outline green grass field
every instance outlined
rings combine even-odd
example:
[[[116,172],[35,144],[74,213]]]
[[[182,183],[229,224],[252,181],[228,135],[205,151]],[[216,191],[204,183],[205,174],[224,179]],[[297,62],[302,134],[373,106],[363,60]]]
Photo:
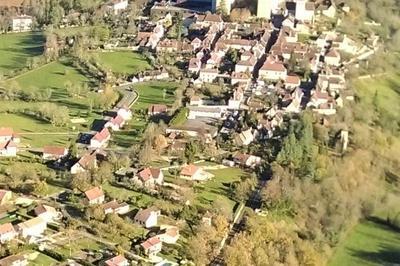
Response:
[[[219,197],[223,199],[232,206],[232,210],[236,202],[232,200],[228,197],[230,184],[241,179],[242,176],[248,175],[239,168],[223,168],[225,169],[211,170],[204,170],[210,173],[214,175],[214,176],[211,180],[207,181],[203,184],[195,186],[201,191],[197,193],[197,199],[201,205],[206,205],[210,204]]]
[[[43,47],[45,40],[45,38],[42,33],[12,33],[0,35],[0,70],[3,74],[8,75],[10,71],[18,69],[25,67],[28,58],[40,55],[43,53]]]
[[[71,138],[75,139],[77,135],[77,132],[75,133],[60,135],[53,135],[50,133],[59,132],[63,132],[67,133],[72,131],[70,129],[66,128],[55,127],[45,121],[40,120],[26,115],[20,114],[14,114],[0,113],[0,127],[12,127],[14,131],[20,134],[21,138],[21,144],[25,146],[25,145],[29,145],[36,148],[40,148],[46,145],[65,145],[69,143]]]
[[[396,232],[391,228],[380,222],[378,217],[377,221],[365,221],[357,225],[349,234],[343,242],[339,245],[329,263],[329,266],[358,266],[393,265],[400,262],[400,232]]]
[[[377,92],[377,101],[378,109],[389,113],[395,116],[400,120],[400,105],[398,104],[400,101],[400,74],[389,74],[370,79],[372,78],[357,80],[354,84],[357,94],[360,98],[366,105],[373,106],[373,101]]]
[[[141,54],[133,52],[125,51],[120,51],[116,52],[101,52],[94,55],[97,59],[100,64],[107,69],[108,69],[117,74],[135,74],[142,71],[146,70],[151,69],[151,66]]]
[[[102,185],[102,189],[106,192],[108,196],[114,199],[125,201],[129,198],[131,197],[135,197],[140,198],[140,200],[143,205],[147,205],[152,203],[155,199],[145,194],[131,190],[126,189],[126,188],[114,186],[110,184],[107,183]]]
[[[30,261],[29,260],[29,265],[36,266],[49,266],[58,265],[59,263],[60,262],[42,253],[38,253],[38,255],[34,260]]]

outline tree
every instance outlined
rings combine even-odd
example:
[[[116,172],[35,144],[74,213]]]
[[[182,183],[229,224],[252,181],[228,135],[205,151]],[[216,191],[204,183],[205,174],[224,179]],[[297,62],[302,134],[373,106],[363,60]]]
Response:
[[[188,163],[193,163],[196,156],[199,150],[197,142],[191,141],[187,143],[185,149],[185,157]]]

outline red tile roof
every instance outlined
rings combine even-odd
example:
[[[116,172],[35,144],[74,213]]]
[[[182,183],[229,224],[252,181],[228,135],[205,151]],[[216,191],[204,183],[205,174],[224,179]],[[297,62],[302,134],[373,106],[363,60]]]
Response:
[[[117,116],[111,119],[110,122],[114,125],[116,125],[121,126],[124,122],[124,120],[122,116],[118,115]]]
[[[12,224],[11,223],[8,223],[0,225],[0,235],[3,234],[9,233],[11,232],[15,232],[15,230]]]
[[[86,197],[87,197],[89,201],[90,199],[90,201],[98,198],[102,196],[104,196],[104,194],[100,187],[95,187],[85,192]]]
[[[53,155],[62,156],[65,154],[66,150],[67,149],[63,147],[53,146],[45,146],[43,149],[43,153],[45,154],[49,154]]]
[[[286,70],[285,66],[281,63],[275,62],[267,62],[269,61],[265,62],[261,69],[263,70],[274,71],[281,72],[285,72]]]
[[[9,127],[1,127],[0,130],[0,136],[2,137],[11,136],[9,137],[13,136],[13,129]]]
[[[286,83],[293,84],[299,84],[300,82],[300,78],[296,75],[288,75],[286,78]]]
[[[200,168],[192,164],[190,164],[182,168],[181,173],[181,175],[188,176],[193,176]]]
[[[7,193],[12,192],[8,190],[0,190],[0,201],[3,200],[3,199]]]
[[[103,128],[101,131],[96,133],[93,138],[94,139],[100,142],[102,142],[106,140],[106,139],[110,137],[110,133],[108,129],[107,128]]]
[[[127,259],[121,255],[117,255],[119,256],[116,256],[106,261],[105,264],[108,266],[118,266],[122,263],[127,261]]]
[[[149,249],[154,246],[162,242],[160,240],[158,237],[154,236],[155,237],[152,237],[148,239],[140,245],[146,250]]]
[[[0,144],[0,149],[6,149],[14,147],[18,147],[17,146],[13,141],[9,141],[1,143]]]

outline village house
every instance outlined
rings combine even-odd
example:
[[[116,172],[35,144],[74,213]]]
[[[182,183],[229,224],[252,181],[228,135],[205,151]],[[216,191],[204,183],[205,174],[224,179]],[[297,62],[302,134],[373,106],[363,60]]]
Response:
[[[104,126],[106,128],[111,128],[111,130],[115,131],[119,131],[125,124],[125,121],[122,116],[118,115],[116,117],[112,118],[109,121],[108,120]]]
[[[111,137],[111,135],[109,131],[105,126],[101,131],[96,133],[92,138],[90,141],[90,148],[94,148],[96,149],[105,146]]]
[[[16,143],[19,143],[20,141],[19,137],[15,134],[12,128],[6,127],[1,127],[0,130],[0,143],[5,142],[11,141],[11,140]]]
[[[162,104],[153,104],[148,107],[148,114],[149,116],[153,116],[161,114],[166,113],[168,110],[167,106]]]
[[[165,30],[164,26],[160,24],[153,29],[153,31],[148,38],[148,40],[146,44],[146,47],[151,47],[149,48],[154,49],[158,46],[157,45],[163,36],[164,36]]]
[[[318,6],[317,10],[323,15],[330,18],[335,18],[337,10],[335,4],[333,3],[331,3],[328,5],[320,4],[322,5]]]
[[[208,106],[188,106],[189,110],[188,119],[195,119],[199,117],[204,117],[220,119],[222,117],[223,111],[220,107]]]
[[[214,25],[219,31],[223,30],[224,24],[223,20],[221,16],[221,15],[209,13],[205,15],[198,15],[196,22],[196,24],[198,24],[202,26],[200,27],[207,28],[208,28]]]
[[[111,0],[107,6],[109,6],[107,7],[115,13],[113,14],[117,14],[122,11],[126,9],[127,9],[128,5],[128,0]]]
[[[123,256],[122,255],[118,255],[118,256],[113,257],[105,261],[104,264],[106,266],[128,266],[129,264],[128,260]]]
[[[34,211],[35,215],[41,218],[47,222],[48,223],[53,222],[56,220],[61,218],[61,213],[56,210],[55,208],[48,205],[42,204],[41,204],[35,208]]]
[[[7,223],[0,225],[0,243],[3,244],[8,241],[12,240],[13,239],[17,236],[17,232],[15,231],[14,226],[10,223]]]
[[[155,185],[162,185],[163,183],[164,176],[162,171],[158,168],[145,168],[140,171],[134,176],[133,181],[141,186],[148,188],[154,188]]]
[[[325,56],[325,62],[327,65],[340,66],[341,57],[339,52],[337,50],[333,49],[331,49]]]
[[[283,26],[280,33],[283,39],[286,43],[294,43],[298,41],[298,33],[292,29],[293,28],[287,26]]]
[[[104,193],[100,187],[93,187],[93,188],[84,192],[84,193],[86,197],[86,203],[90,205],[97,204],[101,204],[104,202],[105,198],[105,197]]]
[[[218,77],[219,71],[218,73],[218,69],[201,69],[199,75],[199,79],[201,82],[210,83],[214,82],[214,80]]]
[[[202,181],[206,180],[210,178],[209,174],[204,171],[203,170],[202,168],[192,164],[189,164],[181,168],[180,176],[181,178],[190,180],[195,181]]]
[[[166,39],[162,40],[157,44],[156,51],[158,53],[175,53],[179,50],[180,46],[178,41],[173,39]]]
[[[301,104],[304,93],[300,88],[297,88],[291,93],[286,105],[283,106],[283,110],[288,113],[299,113],[301,110]]]
[[[164,226],[164,229],[162,226],[161,231],[161,232],[157,234],[157,236],[160,240],[161,242],[169,244],[175,244],[178,240],[180,236],[178,227],[174,226]]]
[[[251,127],[250,129],[243,131],[239,134],[235,140],[236,140],[237,145],[242,146],[246,146],[250,144],[250,143],[254,141],[254,138]]]
[[[228,108],[231,109],[237,110],[240,109],[241,104],[244,99],[244,93],[242,88],[240,87],[239,87],[234,90],[233,96],[228,102]]]
[[[235,66],[235,72],[253,72],[255,66],[257,62],[257,58],[255,56],[251,56],[251,57],[247,59],[243,59],[238,62]]]
[[[117,115],[122,117],[125,121],[133,119],[132,118],[132,112],[129,108],[123,107],[124,108],[119,108],[117,112]]]
[[[46,146],[43,148],[43,152],[42,157],[44,160],[57,160],[62,158],[68,155],[68,149],[64,147],[52,146]]]
[[[285,88],[289,89],[293,89],[301,85],[301,81],[299,77],[300,76],[294,75],[289,75],[286,77],[285,84]]]
[[[134,222],[146,228],[150,228],[156,226],[157,226],[158,218],[159,215],[160,217],[160,211],[152,207],[149,208],[140,210],[137,213],[134,218]]]
[[[310,2],[307,0],[297,0],[296,3],[295,18],[300,21],[311,23],[315,22],[314,21],[315,11],[315,4],[314,2]]]
[[[129,206],[127,203],[123,202],[124,203],[119,203],[115,200],[110,201],[102,205],[105,214],[115,213],[116,214],[123,215],[129,212]]]
[[[261,164],[261,158],[257,156],[246,154],[244,154],[239,152],[235,154],[233,158],[235,163],[240,166],[244,167],[248,167],[253,168]]]
[[[202,63],[201,64],[201,59],[197,58],[191,58],[189,61],[188,71],[191,73],[197,74],[200,71]]]
[[[0,143],[0,157],[13,157],[17,155],[18,148],[16,144],[12,141],[11,140],[6,142]]]
[[[195,38],[191,41],[191,44],[194,51],[196,51],[200,48],[202,47],[202,42],[203,44],[202,40],[201,40],[197,37]]]
[[[92,153],[87,153],[80,158],[78,162],[73,165],[70,170],[71,174],[76,174],[88,171],[89,170],[95,168],[97,168],[97,165],[96,152],[90,152]]]
[[[0,266],[26,266],[28,265],[28,261],[26,257],[22,255],[11,255],[4,258],[0,259]]]
[[[0,205],[2,205],[6,204],[10,202],[12,198],[12,192],[8,190],[0,190]]]
[[[33,21],[31,16],[25,15],[20,15],[22,16],[18,16],[12,17],[11,24],[11,28],[13,32],[22,32],[31,31],[32,29],[32,23]]]
[[[31,219],[24,222],[19,223],[17,226],[17,230],[21,235],[21,236],[25,238],[30,237],[39,237],[43,234],[47,227],[47,224],[45,220],[39,217],[36,217]]]
[[[206,143],[216,137],[218,132],[217,128],[210,126],[206,127],[201,124],[197,126],[171,126],[166,129],[166,134],[174,133],[179,134],[187,135],[191,137],[200,137],[205,139]]]
[[[146,255],[150,257],[156,256],[161,250],[162,248],[162,243],[158,237],[156,236],[155,236],[148,239],[144,242],[141,245]]]
[[[246,85],[250,83],[251,81],[251,75],[249,73],[243,72],[232,72],[231,77],[231,85],[233,86],[237,84],[246,84]]]
[[[259,71],[259,75],[260,77],[265,79],[274,81],[281,80],[285,80],[287,75],[287,70],[283,64],[279,62],[273,61],[269,61],[267,60],[264,64]]]

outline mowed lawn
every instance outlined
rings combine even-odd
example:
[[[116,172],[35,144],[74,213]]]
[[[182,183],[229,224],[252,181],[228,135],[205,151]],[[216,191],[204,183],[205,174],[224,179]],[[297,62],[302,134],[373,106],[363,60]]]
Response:
[[[99,52],[94,55],[98,60],[99,63],[105,68],[117,74],[135,74],[145,70],[151,69],[151,65],[147,61],[141,54],[135,52],[125,51],[119,51],[115,52],[109,51],[111,52]]]
[[[43,53],[43,47],[45,40],[43,33],[12,33],[0,35],[0,72],[6,75],[11,71],[25,67],[28,58],[40,55]]]
[[[391,228],[382,223],[378,221],[365,221],[357,225],[350,233],[344,241],[336,250],[328,266],[356,266],[361,265],[365,266],[386,265],[395,265],[396,263],[400,263],[400,232],[396,232]]]
[[[158,81],[151,81],[149,82],[141,83],[133,86],[138,93],[139,97],[138,101],[133,105],[133,109],[146,109],[152,104],[159,104],[172,105],[175,97],[174,92],[178,85],[178,84],[174,82]]]
[[[202,205],[207,205],[212,204],[212,202],[219,198],[227,202],[233,209],[236,203],[235,201],[229,198],[229,191],[231,184],[237,181],[240,181],[242,177],[249,175],[239,168],[222,168],[224,169],[210,170],[205,169],[205,171],[210,173],[214,175],[212,179],[201,184],[196,186],[197,194],[196,192],[198,202]]]
[[[88,108],[88,98],[73,98],[68,95],[65,85],[68,81],[74,84],[87,84],[89,88],[95,85],[92,81],[77,69],[72,66],[70,59],[63,58],[62,60],[56,61],[32,71],[28,72],[17,77],[15,80],[24,91],[40,90],[42,91],[51,90],[51,100],[69,108],[72,115],[76,115],[77,112],[85,112]]]
[[[14,131],[20,134],[21,138],[21,145],[23,146],[28,145],[36,148],[40,148],[46,145],[65,145],[69,143],[71,139],[75,139],[77,136],[77,132],[71,132],[70,134],[71,130],[67,128],[57,127],[52,126],[51,124],[45,121],[31,117],[27,115],[21,114],[14,114],[0,113],[0,127],[12,127]],[[62,133],[70,133],[68,134],[56,135],[55,132]]]

